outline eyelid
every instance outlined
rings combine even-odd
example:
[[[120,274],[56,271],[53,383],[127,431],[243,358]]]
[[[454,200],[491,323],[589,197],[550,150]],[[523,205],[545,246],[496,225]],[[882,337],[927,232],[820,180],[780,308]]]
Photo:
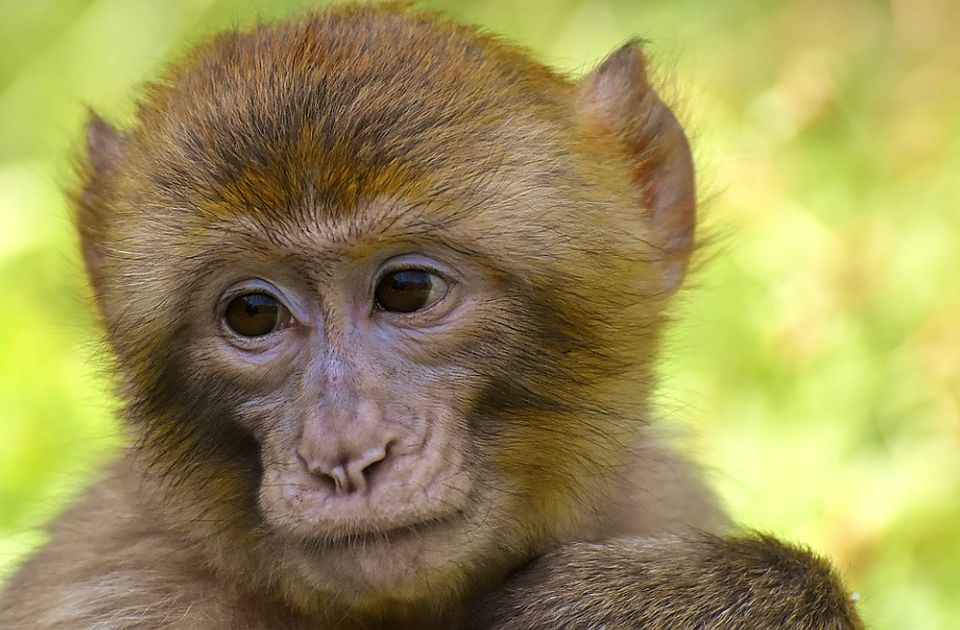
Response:
[[[290,306],[290,301],[284,294],[271,283],[265,280],[258,278],[250,278],[233,284],[223,291],[215,306],[221,314],[232,300],[245,294],[260,293],[270,296],[292,313],[293,309]]]
[[[448,288],[458,283],[458,280],[453,273],[436,264],[430,264],[431,260],[406,260],[401,256],[390,260],[385,263],[374,277],[373,288],[375,289],[386,275],[393,272],[410,270],[423,271],[436,275],[448,285]]]

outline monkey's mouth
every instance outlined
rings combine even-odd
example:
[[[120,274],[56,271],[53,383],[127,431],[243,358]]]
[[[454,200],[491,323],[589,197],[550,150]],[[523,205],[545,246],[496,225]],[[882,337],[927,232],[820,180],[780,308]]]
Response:
[[[280,540],[286,540],[300,548],[320,555],[330,552],[350,553],[379,549],[416,547],[420,544],[445,537],[469,520],[467,512],[462,508],[439,511],[421,509],[380,512],[372,510],[365,513],[353,511],[348,514],[311,514],[300,511],[281,513],[274,511],[266,513],[266,524]]]
[[[366,526],[350,529],[339,527],[316,536],[301,539],[301,543],[320,551],[333,549],[346,550],[361,548],[396,545],[420,539],[426,539],[454,526],[464,517],[459,511],[449,516],[402,524],[377,527]]]

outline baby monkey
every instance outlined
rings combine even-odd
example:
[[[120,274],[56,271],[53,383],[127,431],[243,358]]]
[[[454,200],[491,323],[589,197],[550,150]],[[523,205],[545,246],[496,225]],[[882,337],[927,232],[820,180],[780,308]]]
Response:
[[[729,535],[727,519],[693,467],[652,435],[648,400],[665,308],[683,279],[695,239],[695,174],[685,132],[648,83],[643,54],[635,43],[621,47],[582,80],[569,80],[495,37],[404,6],[349,6],[219,37],[197,48],[144,91],[134,125],[122,131],[93,116],[72,204],[85,264],[114,362],[130,447],[83,499],[49,528],[51,541],[14,574],[0,600],[0,626],[9,629],[197,628],[215,630],[411,628],[861,628],[850,598],[826,561],[769,537]]]

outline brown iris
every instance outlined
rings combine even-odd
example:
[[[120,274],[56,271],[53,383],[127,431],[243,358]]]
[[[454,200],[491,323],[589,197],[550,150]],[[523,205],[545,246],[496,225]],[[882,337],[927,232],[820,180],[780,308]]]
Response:
[[[268,294],[262,293],[247,293],[232,299],[227,306],[224,316],[227,325],[237,334],[246,337],[261,337],[274,331],[284,323],[286,310],[280,302]]]
[[[399,313],[411,313],[428,307],[440,300],[445,294],[447,285],[444,280],[435,274],[419,269],[406,269],[387,273],[380,280],[375,291],[376,306],[383,311]]]

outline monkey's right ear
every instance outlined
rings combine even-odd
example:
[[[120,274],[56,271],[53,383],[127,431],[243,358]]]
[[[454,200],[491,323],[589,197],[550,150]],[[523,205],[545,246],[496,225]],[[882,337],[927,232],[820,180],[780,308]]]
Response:
[[[124,135],[91,110],[86,132],[85,154],[80,170],[83,180],[79,195],[75,198],[74,219],[79,236],[84,263],[99,307],[102,308],[102,286],[106,231],[111,219],[112,210],[109,205],[108,192],[124,155],[125,140]]]
[[[582,127],[590,134],[612,136],[617,140],[626,154],[631,167],[635,194],[645,228],[645,239],[658,250],[658,258],[655,262],[663,290],[670,293],[677,288],[684,277],[694,241],[696,202],[693,164],[688,141],[677,119],[652,88],[647,78],[646,62],[637,42],[630,42],[613,53],[595,70],[581,81],[577,105]]]

